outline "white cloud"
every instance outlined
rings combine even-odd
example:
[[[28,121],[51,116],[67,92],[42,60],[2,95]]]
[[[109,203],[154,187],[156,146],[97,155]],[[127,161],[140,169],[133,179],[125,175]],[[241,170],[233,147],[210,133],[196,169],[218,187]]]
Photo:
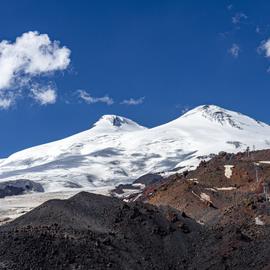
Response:
[[[267,58],[269,58],[270,56],[270,37],[267,41],[263,41],[259,47],[258,49],[258,53],[264,53]]]
[[[247,19],[248,17],[247,15],[241,12],[240,13],[236,13],[232,18],[232,23],[234,24],[238,24],[242,22],[242,21]]]
[[[10,98],[4,98],[0,97],[0,109],[6,109],[10,108],[13,102],[14,101]]]
[[[54,104],[55,103],[57,98],[57,94],[55,88],[52,86],[43,86],[36,84],[32,86],[31,93],[31,97],[37,102],[42,105]]]
[[[9,109],[12,105],[14,105],[16,98],[20,96],[20,91],[15,92],[17,93],[11,92],[1,92],[0,90],[0,110],[5,110]]]
[[[15,42],[11,43],[5,40],[0,42],[0,89],[10,88],[20,77],[29,78],[33,76],[45,74],[47,73],[66,69],[70,62],[70,51],[68,48],[59,46],[59,42],[55,41],[51,41],[47,34],[40,34],[37,32],[28,32],[17,38]]]
[[[92,97],[89,93],[84,90],[77,90],[77,92],[80,98],[88,104],[92,104],[100,102],[102,103],[106,103],[108,105],[112,105],[114,103],[113,99],[106,95],[107,96],[101,97]]]
[[[233,43],[230,49],[229,48],[229,53],[235,58],[237,58],[238,57],[240,52],[240,48],[239,45],[234,43],[234,45]]]
[[[125,100],[122,101],[121,104],[130,105],[138,105],[143,103],[145,98],[146,97],[141,97],[137,99],[132,98]]]
[[[27,88],[35,78],[53,73],[60,70],[65,70],[70,63],[70,55],[71,51],[67,48],[65,46],[61,47],[59,41],[52,41],[47,34],[40,34],[37,32],[30,31],[25,33],[18,37],[16,39],[13,43],[6,40],[0,41],[0,94],[12,96],[13,100],[10,104],[13,104],[20,91],[23,87]],[[4,101],[3,104],[7,104],[10,102]]]
[[[260,54],[264,54],[266,58],[270,58],[270,37],[268,40],[264,41],[262,41],[260,46],[257,48],[257,52]],[[267,72],[270,73],[270,67],[268,67]]]

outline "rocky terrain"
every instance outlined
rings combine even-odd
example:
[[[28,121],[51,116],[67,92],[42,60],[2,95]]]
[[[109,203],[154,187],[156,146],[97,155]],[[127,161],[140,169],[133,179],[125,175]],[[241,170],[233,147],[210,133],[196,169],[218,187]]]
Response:
[[[146,185],[143,190],[122,199],[82,192],[66,200],[50,200],[35,209],[11,222],[0,227],[0,269],[206,269],[270,269],[270,204],[269,200],[270,150],[263,150],[233,154],[222,152],[208,161],[202,161],[196,170],[173,174],[167,178],[161,178],[154,175],[148,175],[136,181],[133,185]],[[113,192],[121,192],[130,187],[122,185]]]
[[[138,199],[158,206],[167,205],[184,212],[201,224],[204,224],[205,235],[200,238],[196,246],[196,259],[192,260],[191,268],[198,269],[269,269],[270,263],[268,256],[270,249],[270,204],[269,200],[270,166],[270,150],[261,150],[263,151],[244,152],[236,154],[231,154],[223,152],[208,161],[202,161],[196,170],[170,176],[165,182],[147,186],[142,195]]]
[[[202,226],[186,216],[167,207],[161,208],[141,203],[126,203],[114,198],[82,192],[67,200],[50,200],[39,207],[10,223],[0,227],[0,269],[137,269],[183,269],[187,266],[188,258],[193,253],[191,244],[201,232]]]
[[[150,185],[144,190],[144,194],[140,199],[156,205],[168,205],[181,211],[185,211],[189,215],[201,223],[214,224],[220,221],[220,217],[224,218],[224,214],[230,207],[237,208],[246,202],[246,205],[255,204],[253,214],[255,220],[256,215],[262,214],[259,209],[264,208],[267,215],[267,210],[268,202],[265,201],[264,184],[270,189],[270,150],[261,150],[263,151],[244,152],[233,154],[222,152],[208,161],[202,161],[196,170],[192,171],[186,171],[181,174],[175,174],[169,177],[164,181],[155,185]]]

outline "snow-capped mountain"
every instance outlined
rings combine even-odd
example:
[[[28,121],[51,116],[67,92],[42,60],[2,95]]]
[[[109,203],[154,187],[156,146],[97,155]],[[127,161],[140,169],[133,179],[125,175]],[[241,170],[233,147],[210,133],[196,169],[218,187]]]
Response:
[[[261,149],[270,148],[270,126],[239,113],[223,109],[213,105],[204,105],[191,110],[175,120],[163,125],[152,128],[143,127],[133,121],[126,118],[114,115],[105,115],[88,130],[58,141],[34,147],[15,153],[7,158],[0,160],[0,182],[9,180],[24,179],[33,180],[41,184],[46,191],[60,191],[73,188],[113,186],[121,182],[130,182],[144,174],[162,171],[191,169],[195,168],[201,160],[210,154],[215,154],[221,151],[234,152],[242,151],[250,147],[250,149]]]

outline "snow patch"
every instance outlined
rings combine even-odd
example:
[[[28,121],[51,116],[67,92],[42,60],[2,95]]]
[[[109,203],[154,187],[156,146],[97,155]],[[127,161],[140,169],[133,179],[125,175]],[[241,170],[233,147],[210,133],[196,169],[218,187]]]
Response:
[[[259,217],[255,217],[255,224],[261,226],[265,225],[265,224]]]
[[[204,202],[208,202],[212,204],[212,203],[211,199],[209,195],[205,193],[200,193],[200,195],[196,194],[192,189],[191,193],[202,201]]]
[[[198,184],[200,182],[196,179],[198,178],[191,178],[186,180],[194,182]]]
[[[206,201],[212,203],[210,196],[205,193],[201,193],[200,196],[200,198],[204,201]]]
[[[270,161],[259,161],[259,164],[270,164]]]
[[[205,188],[205,190],[214,191],[212,192],[216,192],[218,191],[214,188]]]
[[[232,169],[235,167],[232,165],[224,165],[225,170],[224,173],[225,177],[229,179],[231,178],[232,174]]]
[[[235,187],[219,187],[221,188],[216,187],[215,189],[219,191],[229,191],[234,190],[237,188]]]

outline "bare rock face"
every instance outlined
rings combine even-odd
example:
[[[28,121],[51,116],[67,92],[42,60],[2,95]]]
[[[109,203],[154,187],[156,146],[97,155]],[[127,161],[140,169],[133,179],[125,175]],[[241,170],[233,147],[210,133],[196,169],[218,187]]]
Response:
[[[18,180],[1,182],[0,185],[0,198],[2,198],[8,196],[18,195],[29,192],[33,191],[36,192],[44,192],[44,190],[41,184],[30,180],[24,179],[20,179]]]

